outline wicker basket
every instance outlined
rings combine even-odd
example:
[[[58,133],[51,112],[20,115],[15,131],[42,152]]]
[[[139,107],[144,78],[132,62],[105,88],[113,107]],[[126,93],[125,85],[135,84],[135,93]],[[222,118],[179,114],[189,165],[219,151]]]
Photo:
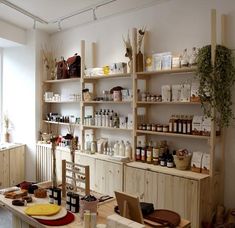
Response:
[[[177,169],[181,170],[185,170],[189,169],[190,164],[191,160],[191,155],[184,156],[180,156],[174,155],[174,162],[176,166]]]

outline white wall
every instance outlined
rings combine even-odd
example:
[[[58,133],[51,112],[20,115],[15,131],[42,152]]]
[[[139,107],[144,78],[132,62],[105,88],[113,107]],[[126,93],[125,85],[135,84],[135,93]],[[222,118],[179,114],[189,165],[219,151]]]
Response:
[[[8,23],[4,21],[0,20],[0,38],[2,38],[9,41],[15,42],[15,44],[16,46],[16,43],[21,44],[26,44],[27,35],[25,30],[14,25]]]
[[[80,50],[80,40],[84,39],[88,43],[94,41],[98,43],[98,65],[101,66],[120,61],[128,61],[124,56],[125,51],[122,39],[122,35],[126,35],[129,30],[134,27],[140,28],[146,25],[149,32],[147,50],[148,53],[154,52],[171,51],[174,53],[181,53],[184,48],[190,49],[194,46],[199,47],[210,43],[210,9],[216,7],[218,14],[223,13],[228,14],[228,46],[233,49],[235,46],[234,33],[235,35],[235,7],[234,0],[206,0],[173,0],[168,2],[126,14],[116,16],[89,24],[85,26],[78,27],[52,35],[51,42],[57,50],[58,56],[62,55],[66,58],[72,55]],[[233,141],[235,128],[231,127],[228,131],[226,142],[226,156],[225,199],[225,205],[231,207],[235,207],[235,200],[234,196],[235,188],[235,184],[232,180],[233,171],[235,160],[234,146]],[[87,60],[87,66],[89,66],[89,60]]]

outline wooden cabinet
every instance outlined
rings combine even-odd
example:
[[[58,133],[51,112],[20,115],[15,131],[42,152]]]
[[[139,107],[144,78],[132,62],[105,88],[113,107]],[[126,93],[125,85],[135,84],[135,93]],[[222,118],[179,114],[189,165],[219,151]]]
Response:
[[[20,146],[15,146],[11,148],[2,150],[0,152],[0,188],[4,188],[6,187],[13,186],[25,180],[25,146],[23,145],[18,145]]]
[[[9,175],[10,170],[9,167],[9,150],[3,150],[1,151],[0,152],[0,188],[3,188],[9,186],[9,178],[10,180]]]
[[[209,204],[208,198],[202,196],[208,193],[204,192],[207,186],[209,189],[209,177],[205,177],[204,179],[200,180],[201,179],[196,180],[157,172],[150,171],[133,167],[125,166],[124,171],[124,191],[130,194],[134,194],[139,196],[141,201],[153,203],[155,208],[161,208],[172,210],[177,212],[184,218],[191,221],[192,227],[200,227],[200,222],[205,216],[205,204]]]
[[[123,166],[124,165],[111,162],[101,160],[97,159],[96,161],[95,178],[95,190],[100,193],[109,195],[114,196],[114,191],[122,191],[123,189],[123,183],[122,185],[123,177]]]

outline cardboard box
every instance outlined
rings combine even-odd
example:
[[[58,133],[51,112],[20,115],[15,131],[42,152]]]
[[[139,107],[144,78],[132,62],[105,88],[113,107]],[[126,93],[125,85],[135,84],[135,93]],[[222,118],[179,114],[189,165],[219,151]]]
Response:
[[[203,153],[201,152],[193,152],[191,163],[191,169],[193,172],[197,172],[200,173],[201,171],[202,165],[202,161]]]
[[[194,82],[196,83],[192,83],[191,87],[191,91],[190,100],[192,102],[200,102],[199,91],[199,85],[201,84]]]
[[[203,116],[195,116],[193,117],[192,126],[192,134],[196,135],[200,135],[202,131],[202,126]]]
[[[210,154],[204,153],[202,159],[202,173],[207,174],[209,174],[210,166]]]

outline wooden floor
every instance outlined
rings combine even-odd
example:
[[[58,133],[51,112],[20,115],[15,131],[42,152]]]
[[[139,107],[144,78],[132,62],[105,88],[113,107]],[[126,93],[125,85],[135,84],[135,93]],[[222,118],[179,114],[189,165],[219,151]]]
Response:
[[[7,210],[3,208],[0,207],[0,228],[11,228],[12,226],[12,218],[11,213]]]

